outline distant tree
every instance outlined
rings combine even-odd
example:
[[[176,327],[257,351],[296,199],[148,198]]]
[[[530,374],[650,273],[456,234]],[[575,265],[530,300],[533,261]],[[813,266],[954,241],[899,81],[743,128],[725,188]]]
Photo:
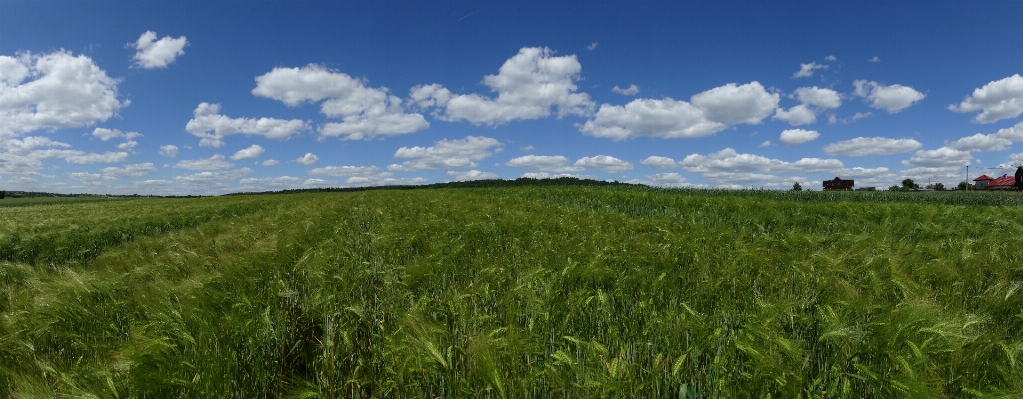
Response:
[[[802,191],[802,189],[801,185],[797,182],[795,182],[792,187],[791,191]]]
[[[920,187],[911,179],[906,178],[908,179],[903,180],[902,183],[902,188],[908,190],[912,190],[917,189]]]
[[[888,188],[888,191],[901,191],[901,187],[896,185],[893,185]]]
[[[6,195],[5,191],[0,191],[0,199],[4,199]]]
[[[936,191],[945,191],[946,189],[942,182],[941,184],[941,182],[933,184],[933,185],[932,189]]]
[[[969,185],[968,183],[964,181],[959,183],[956,189],[959,190],[964,191],[969,190]]]

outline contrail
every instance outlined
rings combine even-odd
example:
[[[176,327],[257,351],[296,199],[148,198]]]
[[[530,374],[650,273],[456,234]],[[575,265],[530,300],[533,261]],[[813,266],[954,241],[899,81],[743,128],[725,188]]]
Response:
[[[466,15],[462,17],[455,21],[457,22],[462,20],[482,10],[484,8],[481,8]]]

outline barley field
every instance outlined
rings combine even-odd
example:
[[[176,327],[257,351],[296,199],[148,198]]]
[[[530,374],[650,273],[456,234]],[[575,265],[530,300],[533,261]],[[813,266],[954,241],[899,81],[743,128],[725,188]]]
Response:
[[[1023,206],[1018,195],[671,190],[636,187],[544,187],[452,188],[127,200],[0,207],[0,397],[23,398],[601,398],[1023,398]]]

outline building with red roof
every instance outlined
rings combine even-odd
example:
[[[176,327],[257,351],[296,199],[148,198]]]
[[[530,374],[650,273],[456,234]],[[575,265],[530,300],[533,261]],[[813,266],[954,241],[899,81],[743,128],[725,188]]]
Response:
[[[990,177],[986,175],[982,175],[974,180],[975,182],[975,189],[979,190],[986,189],[989,184],[995,179]]]
[[[992,180],[987,184],[986,189],[1003,189],[1001,190],[1013,189],[1015,185],[1015,177],[1013,176],[1003,175],[1003,176],[996,178]]]

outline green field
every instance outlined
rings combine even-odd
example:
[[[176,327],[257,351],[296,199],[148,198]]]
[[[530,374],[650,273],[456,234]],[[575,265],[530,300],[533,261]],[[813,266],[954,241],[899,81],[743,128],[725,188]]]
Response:
[[[401,190],[174,199],[140,199],[0,208],[0,397],[202,398],[231,397],[588,398],[592,397],[703,398],[775,397],[922,398],[1023,397],[1023,211],[1019,195],[663,190],[634,187],[523,187]]]

